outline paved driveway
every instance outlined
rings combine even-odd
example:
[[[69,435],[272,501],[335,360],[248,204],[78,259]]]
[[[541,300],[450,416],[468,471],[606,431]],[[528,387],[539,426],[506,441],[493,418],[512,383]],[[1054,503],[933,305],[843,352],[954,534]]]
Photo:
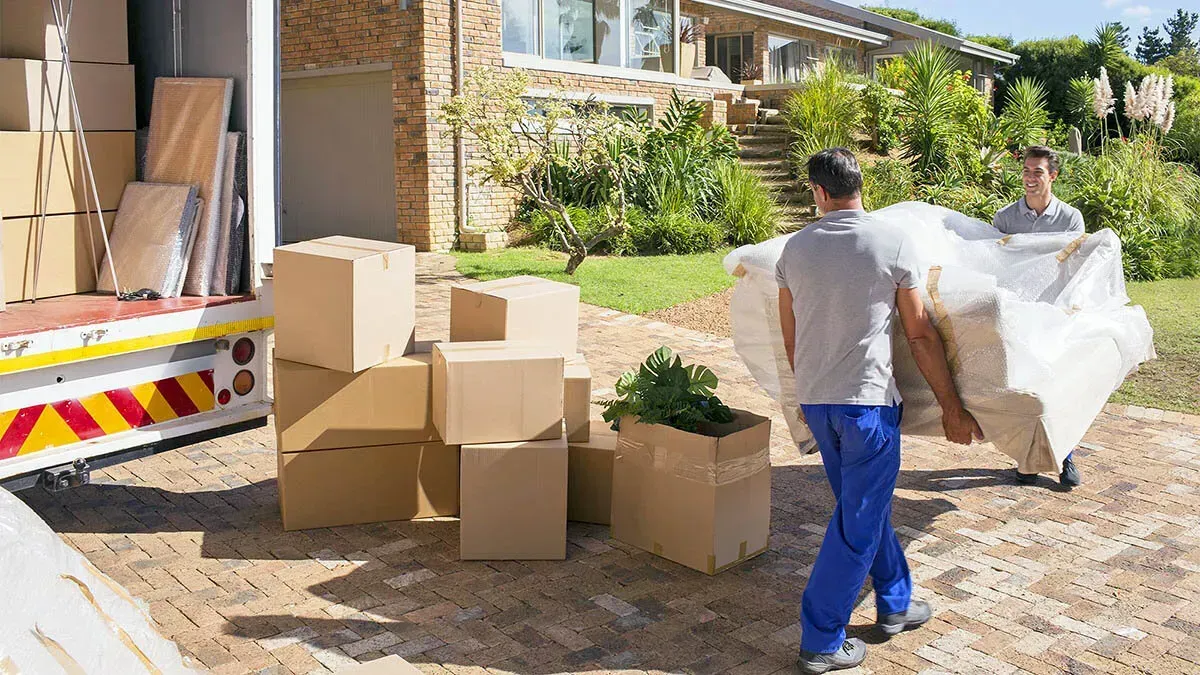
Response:
[[[214,672],[320,673],[394,652],[430,673],[507,672],[531,675],[619,670],[749,674],[789,672],[799,644],[798,604],[832,504],[817,458],[797,455],[778,416],[772,450],[773,532],[770,552],[712,579],[609,539],[604,527],[571,524],[567,562],[458,562],[456,521],[400,522],[283,534],[277,509],[273,433],[270,427],[116,466],[94,475],[94,484],[57,497],[35,490],[21,495],[64,537],[149,606],[164,633]],[[1087,484],[1071,493],[1058,491],[1048,478],[1035,488],[1012,485],[1007,459],[988,447],[962,448],[918,440],[908,440],[893,513],[923,598],[933,601],[938,614],[928,627],[874,647],[863,672],[1057,673],[1200,672],[1200,511],[1200,418],[1114,408],[1100,418],[1077,456]],[[582,309],[581,342],[600,390],[662,343],[712,367],[723,380],[719,392],[730,404],[766,413],[774,408],[758,391],[733,352],[731,341],[593,307]],[[419,288],[420,340],[446,336],[449,286],[461,280],[441,257],[424,257]],[[865,594],[851,629],[871,642],[872,598]]]

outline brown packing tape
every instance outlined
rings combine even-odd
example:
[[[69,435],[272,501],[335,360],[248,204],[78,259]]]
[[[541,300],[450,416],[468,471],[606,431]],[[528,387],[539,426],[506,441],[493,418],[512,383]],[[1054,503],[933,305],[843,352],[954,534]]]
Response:
[[[115,633],[124,646],[132,652],[152,675],[161,675],[161,672],[141,649],[136,644],[124,629],[119,626],[99,605],[90,589],[83,581],[71,575],[61,573],[60,578],[73,582],[77,586],[84,597],[93,607],[102,619]]]
[[[739,543],[739,550],[738,559],[744,559],[747,553],[747,541],[744,540]]]
[[[738,482],[770,468],[769,448],[764,448],[745,456],[714,463],[692,457],[687,454],[659,446],[654,446],[619,436],[614,458],[618,460],[629,460],[679,478],[703,484],[718,486]]]
[[[87,675],[87,673],[77,661],[56,641],[45,634],[38,626],[33,627],[33,633],[54,659],[63,669],[67,675]]]
[[[0,675],[20,675],[20,671],[10,657],[4,656],[6,657],[0,658]]]
[[[952,374],[956,373],[959,365],[958,354],[958,348],[955,336],[953,324],[941,298],[938,286],[942,270],[941,266],[935,266],[930,268],[927,284],[927,289],[934,307],[934,312],[936,320],[936,326],[943,339],[948,366]]]
[[[661,557],[663,553],[663,548],[660,542],[653,542],[652,549],[653,554]]]
[[[714,554],[709,554],[707,557],[707,563],[706,567],[708,575],[714,575],[716,572],[716,558]]]
[[[1010,234],[1005,236],[998,240],[998,244],[1002,246],[1006,245],[1010,242],[1013,237],[1014,236]]]
[[[1056,257],[1059,263],[1065,263],[1067,259],[1079,249],[1084,242],[1088,239],[1089,235],[1085,233],[1066,246]]]
[[[741,556],[736,560],[731,562],[716,569],[712,574],[718,574],[733,567],[738,565],[747,560],[758,556],[766,552],[769,548],[769,544],[755,551],[753,551]]]
[[[747,272],[743,265],[740,262],[735,269],[732,274],[736,278],[741,278],[745,276]]]

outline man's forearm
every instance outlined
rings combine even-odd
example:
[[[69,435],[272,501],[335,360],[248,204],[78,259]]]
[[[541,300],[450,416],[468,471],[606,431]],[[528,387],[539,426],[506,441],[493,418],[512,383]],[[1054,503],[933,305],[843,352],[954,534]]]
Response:
[[[962,409],[963,405],[956,388],[948,365],[942,340],[936,334],[930,335],[922,335],[909,340],[911,351],[919,368],[932,390],[943,411]]]

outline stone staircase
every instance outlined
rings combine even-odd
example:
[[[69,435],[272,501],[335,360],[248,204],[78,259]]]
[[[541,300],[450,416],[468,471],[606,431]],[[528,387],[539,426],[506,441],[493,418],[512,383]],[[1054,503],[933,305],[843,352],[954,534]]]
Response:
[[[783,211],[785,232],[795,231],[816,220],[811,195],[803,184],[793,177],[789,158],[789,148],[792,137],[782,117],[777,110],[759,108],[755,124],[736,125],[733,129],[738,138],[740,147],[739,156],[741,164],[761,178],[766,186],[772,190]]]

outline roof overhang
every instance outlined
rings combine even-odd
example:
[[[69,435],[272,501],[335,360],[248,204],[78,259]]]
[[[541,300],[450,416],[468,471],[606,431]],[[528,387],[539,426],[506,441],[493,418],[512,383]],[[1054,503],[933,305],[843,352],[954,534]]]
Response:
[[[1018,55],[927,28],[879,14],[834,0],[804,0],[809,4],[887,29],[899,32],[921,39],[928,40],[954,50],[974,56],[991,59],[1006,65],[1015,64],[1019,59]]]
[[[871,45],[885,45],[890,41],[890,37],[884,34],[840,23],[819,17],[752,0],[693,0],[698,3],[738,13],[751,15],[842,37],[858,40]]]

